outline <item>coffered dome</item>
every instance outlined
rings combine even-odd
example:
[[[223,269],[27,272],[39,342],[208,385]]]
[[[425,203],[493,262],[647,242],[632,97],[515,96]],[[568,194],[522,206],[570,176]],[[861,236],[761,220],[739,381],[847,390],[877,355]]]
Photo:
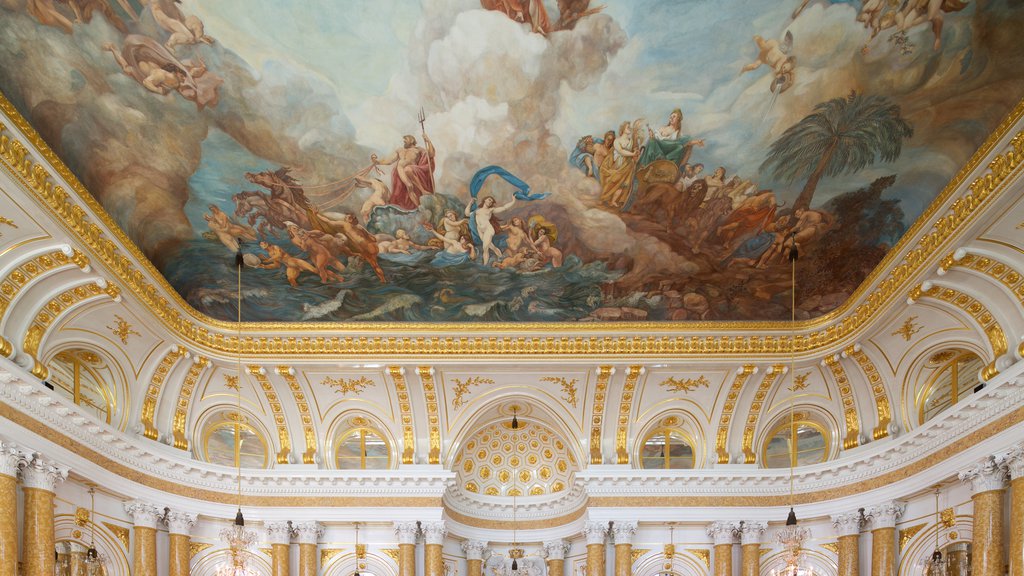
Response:
[[[483,427],[470,438],[454,461],[454,469],[457,473],[458,485],[464,492],[493,496],[537,496],[559,494],[571,487],[578,464],[574,456],[570,453],[564,440],[548,427],[535,422],[521,421],[518,429],[512,429],[510,422],[503,421]]]

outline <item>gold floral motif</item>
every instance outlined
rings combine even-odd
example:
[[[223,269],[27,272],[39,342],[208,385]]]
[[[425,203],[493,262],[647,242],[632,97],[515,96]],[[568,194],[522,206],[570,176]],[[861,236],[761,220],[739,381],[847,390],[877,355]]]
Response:
[[[399,563],[399,549],[395,548],[382,548],[380,551],[387,556],[392,559],[395,563]]]
[[[158,438],[159,432],[155,427],[154,421],[156,408],[161,389],[174,364],[187,353],[184,347],[179,346],[166,353],[156,368],[147,388],[142,410],[141,421],[144,428],[144,436],[154,440]]]
[[[955,513],[953,508],[948,508],[941,511],[940,520],[943,526],[947,528],[951,528],[956,525]]]
[[[493,380],[489,378],[476,376],[471,376],[464,381],[457,378],[452,378],[455,385],[452,390],[454,395],[453,406],[456,409],[460,409],[466,402],[465,396],[470,392],[470,388],[484,384],[494,384]]]
[[[17,224],[11,219],[0,215],[0,225],[5,225],[10,227],[14,229],[18,229]],[[0,232],[0,238],[4,235]]]
[[[825,362],[831,373],[839,389],[846,426],[846,435],[843,441],[843,449],[850,449],[860,445],[859,434],[860,420],[852,390],[852,386],[840,359],[840,355],[834,354],[826,358]]]
[[[898,543],[899,551],[902,552],[906,546],[914,536],[927,526],[925,522],[921,524],[901,529],[898,531]]]
[[[357,395],[370,386],[375,386],[374,381],[366,376],[361,376],[357,378],[347,379],[343,377],[335,378],[327,376],[322,380],[321,385],[333,388],[344,396],[350,393]]]
[[[821,547],[831,552],[836,555],[840,554],[839,553],[839,547],[838,542],[830,542],[821,544]]]
[[[728,436],[731,420],[742,388],[751,375],[754,374],[755,366],[751,364],[745,364],[738,372],[728,392],[720,419],[716,440],[716,451],[718,458],[718,463],[723,464],[729,464],[728,443]]]
[[[768,392],[776,381],[783,373],[784,365],[776,364],[766,373],[755,394],[749,410],[742,440],[742,448],[744,455],[744,463],[753,464],[756,460],[756,455],[753,449],[753,438],[761,411],[765,403]]]
[[[282,407],[282,403],[276,393],[272,384],[267,377],[265,371],[259,365],[248,365],[248,372],[257,380],[264,392],[272,411],[278,434],[281,449],[276,458],[277,463],[282,464],[288,464],[291,450],[291,441]]]
[[[74,522],[77,526],[82,527],[86,526],[90,520],[90,513],[89,509],[79,507],[76,509]]]
[[[885,438],[889,435],[888,427],[891,422],[892,414],[890,403],[884,384],[878,371],[870,357],[856,346],[851,346],[844,349],[844,354],[854,359],[860,367],[872,389],[875,399],[878,424],[871,434],[874,440]]]
[[[692,555],[702,562],[708,570],[711,566],[711,561],[710,550],[704,549],[687,549],[686,552]]]
[[[542,377],[539,381],[555,383],[560,385],[562,394],[562,400],[574,408],[576,408],[578,403],[577,394],[577,389],[576,385],[578,380],[574,378],[570,380],[563,377],[555,377]]]
[[[631,551],[631,564],[633,564],[642,556],[650,551],[650,549],[641,549],[633,548]]]
[[[804,372],[806,373],[799,374],[795,377],[792,385],[787,388],[790,392],[795,392],[806,389],[808,386],[808,380],[811,372]]]
[[[310,408],[293,369],[286,365],[279,365],[276,369],[276,373],[283,378],[291,391],[301,419],[306,448],[302,455],[302,463],[307,464],[314,464],[317,450],[317,437]]]
[[[709,382],[705,376],[701,375],[696,379],[679,379],[671,377],[661,382],[660,386],[667,388],[669,392],[680,392],[687,393],[692,391],[699,387],[708,388]]]
[[[334,558],[344,551],[343,549],[332,549],[324,548],[320,550],[320,567],[323,568],[327,566]]]
[[[915,320],[919,317],[915,315],[907,318],[899,329],[898,329],[890,334],[894,336],[899,335],[903,337],[905,341],[910,341],[912,337],[922,329],[922,326],[916,324]]]
[[[127,551],[129,549],[130,537],[130,533],[128,528],[106,522],[102,522],[103,526],[110,530],[118,540],[124,547]]]
[[[141,336],[140,332],[135,331],[129,322],[121,316],[115,314],[116,324],[115,326],[107,326],[107,329],[111,331],[113,335],[117,336],[124,345],[127,345],[129,336],[133,335],[137,336]]]
[[[198,554],[214,546],[213,544],[200,542],[191,541],[189,544],[189,550],[190,558],[194,558]]]
[[[175,414],[172,426],[173,443],[174,447],[183,450],[189,450],[189,443],[185,431],[188,415],[188,409],[191,397],[200,375],[206,367],[210,365],[210,359],[200,356],[193,364],[183,380],[175,410]]]
[[[433,375],[434,371],[430,366],[420,366],[417,370],[422,382],[427,410],[429,443],[428,464],[438,464],[440,460],[440,452],[441,446],[437,396],[436,391],[436,387]]]
[[[616,434],[616,455],[618,464],[628,464],[629,460],[629,455],[627,447],[627,443],[628,425],[630,421],[630,415],[634,391],[638,380],[643,371],[643,367],[639,365],[633,365],[628,368],[623,389],[619,410],[617,433]]]
[[[611,365],[599,366],[592,412],[590,442],[590,460],[591,464],[602,464],[603,460],[601,443],[602,437],[602,428],[608,384],[614,368]]]
[[[238,375],[234,374],[224,374],[224,384],[225,388],[235,391],[240,391],[239,379]]]

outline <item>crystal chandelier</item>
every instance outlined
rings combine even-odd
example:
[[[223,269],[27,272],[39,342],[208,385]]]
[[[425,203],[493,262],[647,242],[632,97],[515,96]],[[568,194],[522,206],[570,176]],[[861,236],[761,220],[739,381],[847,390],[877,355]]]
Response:
[[[941,487],[936,485],[935,492],[935,524],[936,528],[935,539],[935,547],[933,553],[928,557],[922,558],[918,563],[918,575],[923,576],[945,576],[950,575],[969,576],[971,572],[969,562],[967,562],[966,555],[960,555],[956,559],[952,553],[944,557],[939,546],[939,535],[941,528],[939,517],[939,499]]]
[[[252,549],[256,543],[256,533],[245,529],[244,517],[241,510],[242,494],[240,445],[241,437],[237,427],[234,439],[237,469],[238,507],[233,526],[221,530],[220,537],[228,545],[229,551],[228,558],[222,562],[215,572],[215,576],[258,576],[258,572],[250,566],[253,559]],[[237,376],[240,383],[242,378],[241,361],[241,307],[242,303],[241,274],[244,261],[240,247],[235,256],[235,264],[237,271],[237,323],[238,337]],[[237,410],[241,415],[241,385],[236,390]]]
[[[91,497],[91,511],[90,518],[91,522],[90,535],[90,545],[86,552],[84,563],[86,576],[104,576],[106,572],[107,557],[105,554],[98,552],[95,546],[95,486],[90,486],[88,491]]]
[[[797,448],[797,438],[795,430],[795,387],[791,389],[790,404],[790,453],[789,490],[790,508],[785,527],[776,534],[776,540],[783,548],[780,566],[771,570],[771,576],[814,576],[814,569],[807,564],[803,551],[803,543],[811,536],[807,529],[799,526],[793,505],[794,470]],[[796,289],[795,274],[798,255],[794,232],[789,237],[790,242],[789,257],[791,264],[791,324],[795,328],[791,338],[790,355],[790,376],[795,378],[795,361],[796,349],[795,316]]]

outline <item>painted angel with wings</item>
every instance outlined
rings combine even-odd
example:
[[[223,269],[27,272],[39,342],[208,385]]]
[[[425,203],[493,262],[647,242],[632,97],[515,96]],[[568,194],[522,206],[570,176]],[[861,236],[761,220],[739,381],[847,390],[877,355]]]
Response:
[[[757,60],[743,67],[739,74],[755,70],[764,64],[774,71],[774,79],[770,87],[771,91],[781,94],[793,85],[795,78],[795,57],[791,55],[793,42],[792,32],[787,31],[782,42],[772,39],[767,40],[757,34],[753,38],[759,50]]]

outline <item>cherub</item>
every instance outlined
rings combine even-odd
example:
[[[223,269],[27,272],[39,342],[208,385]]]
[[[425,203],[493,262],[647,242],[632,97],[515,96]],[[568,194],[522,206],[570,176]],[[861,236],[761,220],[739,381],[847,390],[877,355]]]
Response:
[[[161,28],[171,34],[165,45],[168,50],[173,51],[177,45],[191,45],[199,43],[212,44],[215,39],[205,34],[204,26],[201,20],[194,15],[185,16],[178,7],[180,0],[150,0],[150,9],[155,21]]]
[[[795,80],[795,57],[790,55],[793,43],[793,37],[791,32],[787,31],[781,45],[777,40],[771,39],[767,40],[757,34],[753,38],[759,49],[757,60],[743,67],[740,74],[754,70],[765,64],[772,69],[775,77],[770,87],[771,91],[781,93],[790,88]]]
[[[378,242],[379,254],[395,254],[400,253],[407,254],[411,254],[410,249],[423,250],[427,250],[431,247],[418,244],[413,241],[406,230],[402,229],[397,229],[395,233],[395,238],[382,240]]]

